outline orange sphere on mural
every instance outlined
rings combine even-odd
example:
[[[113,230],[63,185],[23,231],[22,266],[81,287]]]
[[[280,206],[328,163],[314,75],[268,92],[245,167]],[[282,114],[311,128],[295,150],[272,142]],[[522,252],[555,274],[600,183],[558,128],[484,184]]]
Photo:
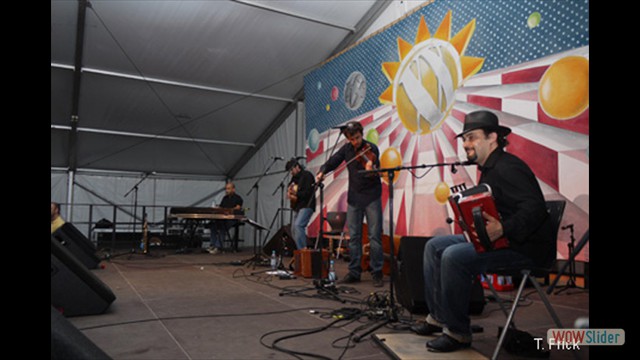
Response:
[[[446,183],[444,182],[440,182],[436,187],[434,193],[435,198],[439,204],[446,204],[448,200],[450,193],[450,189]]]
[[[569,119],[579,115],[586,110],[589,105],[589,60],[581,56],[568,56],[557,61],[550,66],[545,72],[540,81],[538,90],[539,102],[544,112],[554,119],[563,120]]]
[[[396,148],[390,147],[385,150],[382,154],[380,158],[380,168],[392,168],[397,167],[402,165],[402,157],[400,153]],[[389,183],[387,174],[386,172],[382,174],[382,180],[387,184]],[[394,184],[398,179],[400,171],[394,171]]]

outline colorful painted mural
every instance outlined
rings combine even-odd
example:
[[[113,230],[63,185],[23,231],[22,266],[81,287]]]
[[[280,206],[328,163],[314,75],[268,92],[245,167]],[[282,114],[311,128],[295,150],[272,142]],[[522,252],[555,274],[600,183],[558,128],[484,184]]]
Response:
[[[488,109],[498,114],[501,124],[512,128],[507,150],[523,159],[534,170],[547,200],[564,199],[567,203],[562,225],[574,224],[576,241],[589,228],[589,1],[459,1],[441,0],[427,4],[334,58],[305,77],[307,165],[314,172],[324,163],[334,148],[340,147],[346,141],[334,127],[354,119],[364,126],[364,137],[380,147],[382,166],[413,166],[467,160],[462,145],[454,136],[461,131],[465,114],[480,109]],[[468,187],[475,185],[479,175],[475,166],[418,169],[400,172],[394,183],[393,221],[396,234],[426,236],[451,233],[456,230],[445,221],[452,213],[446,202],[452,188],[462,184]],[[337,170],[325,182],[323,211],[346,211],[347,175]],[[569,230],[560,230],[558,242],[558,259],[568,258]],[[384,230],[388,230],[388,186],[383,186]],[[307,234],[314,237],[318,230],[319,220],[317,211]],[[588,246],[578,255],[578,260],[588,261]]]

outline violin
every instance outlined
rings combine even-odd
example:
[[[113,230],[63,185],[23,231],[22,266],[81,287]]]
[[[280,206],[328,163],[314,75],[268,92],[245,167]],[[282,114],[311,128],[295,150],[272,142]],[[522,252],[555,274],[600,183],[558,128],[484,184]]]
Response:
[[[369,143],[365,143],[365,144],[355,158],[360,162],[365,169],[368,162],[370,161],[375,164],[377,157]]]
[[[354,161],[358,161],[362,164],[363,168],[367,169],[367,164],[370,160],[372,163],[376,163],[377,157],[369,143],[365,143],[358,153],[351,159],[342,164],[335,169],[330,172],[323,175],[322,179],[318,180],[318,182],[322,182],[325,177],[334,172],[345,168]],[[374,173],[369,173],[365,176],[369,176],[380,175]],[[375,164],[373,167],[375,168]]]

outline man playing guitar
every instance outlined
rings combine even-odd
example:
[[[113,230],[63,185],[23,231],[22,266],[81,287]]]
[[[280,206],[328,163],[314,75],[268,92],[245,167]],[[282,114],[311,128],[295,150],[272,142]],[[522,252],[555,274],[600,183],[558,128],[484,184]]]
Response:
[[[291,180],[288,186],[287,196],[290,200],[291,207],[294,212],[294,216],[292,226],[292,235],[296,243],[297,249],[303,249],[307,247],[307,243],[306,228],[315,209],[316,205],[314,191],[314,183],[315,179],[312,173],[304,169],[303,165],[298,162],[296,158],[291,158],[286,164],[285,169],[291,173]]]

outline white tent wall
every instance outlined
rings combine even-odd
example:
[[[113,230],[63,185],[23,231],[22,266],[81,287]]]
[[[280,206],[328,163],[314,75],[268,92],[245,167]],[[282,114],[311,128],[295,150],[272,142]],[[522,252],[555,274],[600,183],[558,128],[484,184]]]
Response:
[[[114,204],[118,207],[115,222],[121,224],[130,223],[129,227],[118,226],[118,229],[132,229],[135,200],[135,191],[124,197],[142,178],[142,175],[116,175],[76,174],[73,189],[73,209],[67,203],[68,194],[67,181],[68,176],[66,172],[51,172],[51,201],[62,203],[62,217],[75,225],[83,234],[88,235],[90,224],[104,218],[114,222]],[[210,206],[214,203],[219,203],[224,193],[224,181],[212,179],[186,179],[166,177],[159,175],[151,175],[138,185],[136,216],[137,225],[136,230],[141,231],[141,220],[143,216],[143,207],[146,207],[147,218],[152,230],[153,223],[161,223],[164,218],[164,207],[179,206]]]
[[[268,240],[280,227],[280,214],[277,209],[280,208],[282,196],[278,186],[286,175],[285,168],[286,161],[292,157],[304,155],[304,104],[299,102],[296,110],[292,113],[239,172],[235,179],[236,191],[244,200],[244,207],[248,209],[246,215],[251,219],[266,227],[270,226],[277,214],[278,216],[269,233],[262,231],[258,235],[260,240],[258,246]],[[253,247],[255,231],[252,226],[244,226],[240,237],[245,240],[244,247]],[[272,163],[267,175],[261,178],[258,184],[258,191],[251,188]],[[285,225],[290,223],[290,212],[286,210],[284,221]],[[256,192],[258,193],[258,208],[257,215],[255,210]],[[272,157],[283,157],[285,160],[279,160],[274,163]],[[285,194],[285,207],[288,207],[288,201]],[[284,185],[288,185],[288,177]]]
[[[362,37],[359,39],[361,40],[382,29],[413,11],[418,7],[428,2],[433,2],[433,0],[406,0],[402,1],[395,1],[383,11],[380,15],[372,24]]]

